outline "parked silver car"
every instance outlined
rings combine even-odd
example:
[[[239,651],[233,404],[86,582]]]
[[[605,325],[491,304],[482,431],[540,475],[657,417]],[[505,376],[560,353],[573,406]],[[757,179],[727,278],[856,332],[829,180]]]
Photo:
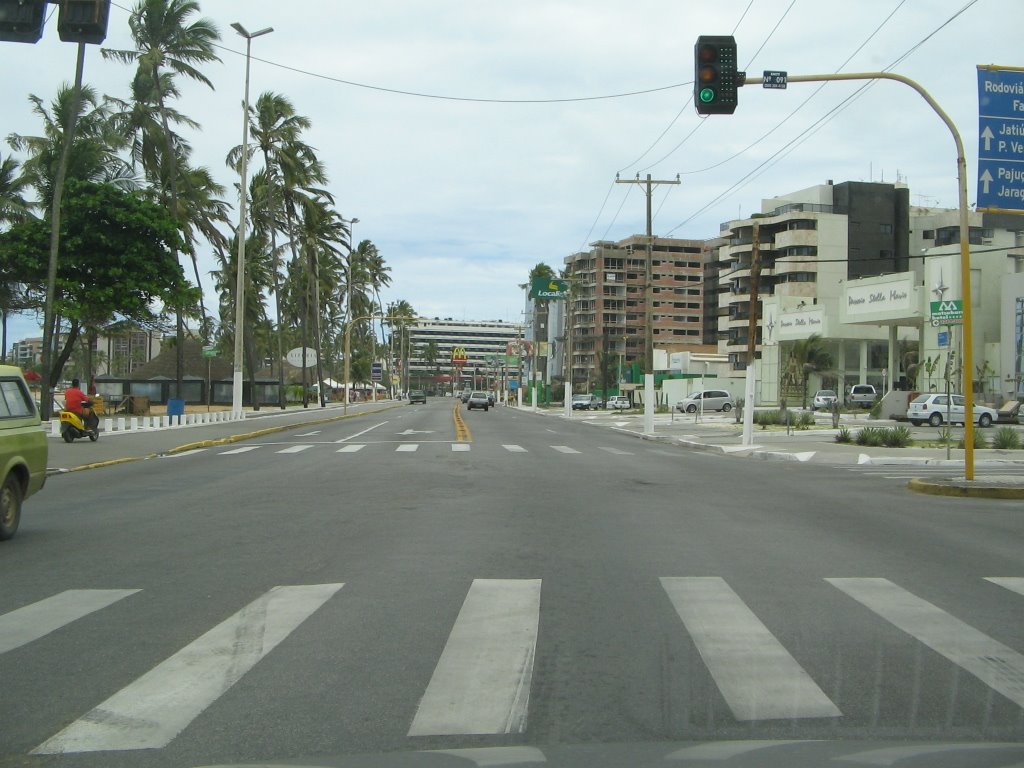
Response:
[[[726,390],[702,390],[690,394],[675,404],[675,409],[681,412],[694,413],[700,410],[707,411],[720,411],[729,412],[735,405],[732,397]]]

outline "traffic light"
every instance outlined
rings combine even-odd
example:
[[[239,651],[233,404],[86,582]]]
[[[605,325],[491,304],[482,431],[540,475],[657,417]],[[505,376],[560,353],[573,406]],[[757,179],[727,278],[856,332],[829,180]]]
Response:
[[[741,73],[737,72],[737,50],[734,36],[713,36],[703,35],[698,37],[695,50],[694,103],[698,114],[733,114],[737,105],[737,89],[742,83]]]
[[[41,39],[46,13],[46,0],[0,0],[0,41],[18,42],[34,44]]]
[[[106,38],[110,4],[110,0],[61,0],[58,20],[58,31],[60,39],[65,42],[100,44]]]

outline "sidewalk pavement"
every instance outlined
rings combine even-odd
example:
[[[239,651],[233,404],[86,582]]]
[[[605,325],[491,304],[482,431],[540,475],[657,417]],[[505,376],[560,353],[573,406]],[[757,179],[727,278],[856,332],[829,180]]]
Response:
[[[736,414],[655,414],[654,434],[644,434],[642,413],[600,412],[573,412],[571,420],[610,429],[644,439],[700,450],[764,460],[859,466],[870,465],[894,465],[949,468],[949,476],[920,478],[910,482],[907,487],[922,493],[983,498],[1024,499],[1024,450],[974,449],[975,478],[969,481],[964,478],[964,450],[953,448],[948,451],[944,448],[893,448],[860,446],[853,443],[844,444],[834,441],[838,430],[831,428],[831,417],[825,413],[818,418],[818,428],[806,430],[762,429],[755,425],[751,445],[742,444],[742,424],[736,422]],[[854,433],[863,426],[892,427],[891,420],[871,420],[867,414],[845,414],[840,423]],[[563,408],[540,409],[536,412],[549,417],[565,418]],[[1019,469],[1019,474],[985,474],[985,469]]]
[[[83,438],[67,445],[59,436],[50,435],[46,424],[49,451],[48,473],[53,474],[101,467],[181,452],[189,449],[233,442],[296,427],[331,422],[345,418],[343,404],[331,403],[322,408],[315,404],[305,408],[298,406],[282,410],[276,407],[264,407],[259,411],[246,411],[243,420],[201,425],[176,426],[107,433],[101,431],[99,440],[95,443]],[[389,410],[404,405],[404,400],[349,404],[348,418]]]

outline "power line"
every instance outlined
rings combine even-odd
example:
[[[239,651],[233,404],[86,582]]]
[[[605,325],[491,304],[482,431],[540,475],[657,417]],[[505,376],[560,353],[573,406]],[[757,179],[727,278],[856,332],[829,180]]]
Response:
[[[381,86],[349,80],[288,65],[251,55],[252,60],[280,69],[315,78],[343,85],[396,95],[445,101],[498,104],[556,104],[608,100],[646,95],[691,86],[692,81],[617,93],[586,96],[540,99],[506,99],[458,96],[406,90]],[[246,53],[213,42],[213,47],[245,58]],[[115,7],[132,14],[132,10],[112,2]]]

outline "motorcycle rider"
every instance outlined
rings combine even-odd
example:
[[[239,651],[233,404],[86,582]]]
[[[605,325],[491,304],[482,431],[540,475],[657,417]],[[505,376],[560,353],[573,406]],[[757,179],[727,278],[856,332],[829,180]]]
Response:
[[[91,406],[92,404],[89,398],[80,388],[80,382],[78,378],[73,378],[70,386],[64,393],[65,409],[74,413],[81,417],[86,426],[91,429],[95,429],[98,424],[98,418],[93,411]]]

